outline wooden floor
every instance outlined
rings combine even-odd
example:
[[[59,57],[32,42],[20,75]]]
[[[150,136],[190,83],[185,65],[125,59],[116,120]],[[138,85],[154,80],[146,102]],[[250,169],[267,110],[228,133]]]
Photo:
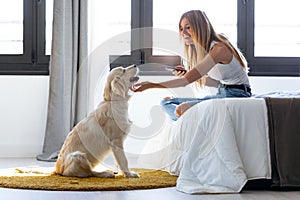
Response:
[[[95,192],[73,192],[51,191],[23,190],[10,189],[0,188],[0,195],[1,199],[20,200],[32,200],[39,199],[48,200],[53,199],[57,200],[64,199],[80,200],[91,199],[103,200],[107,199],[112,200],[118,199],[125,200],[133,200],[137,199],[150,200],[183,200],[181,199],[188,200],[248,200],[299,200],[300,198],[300,191],[290,191],[286,192],[270,191],[255,191],[251,190],[247,191],[244,191],[239,194],[225,194],[203,195],[191,195],[182,193],[177,191],[175,187],[171,188],[148,190],[122,191],[117,191],[109,192],[111,191]],[[0,169],[3,169],[19,167],[31,167],[35,166],[46,167],[53,167],[55,163],[39,162],[34,159],[26,158],[28,159],[9,159],[0,159]]]

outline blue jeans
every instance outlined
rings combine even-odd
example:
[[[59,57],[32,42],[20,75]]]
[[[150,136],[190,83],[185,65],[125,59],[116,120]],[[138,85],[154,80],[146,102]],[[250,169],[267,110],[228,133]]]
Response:
[[[190,106],[191,107],[205,100],[221,98],[225,98],[244,97],[250,97],[251,95],[252,94],[241,89],[231,88],[225,88],[219,87],[218,90],[217,94],[215,95],[206,96],[202,98],[174,98],[166,100],[162,100],[161,103],[161,105],[165,111],[170,117],[170,118],[175,121],[179,118],[175,115],[175,110],[177,106],[181,104],[181,103],[188,102]]]

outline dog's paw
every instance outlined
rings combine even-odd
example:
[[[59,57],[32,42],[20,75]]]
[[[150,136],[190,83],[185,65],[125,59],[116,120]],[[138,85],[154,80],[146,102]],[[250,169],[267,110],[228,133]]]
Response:
[[[130,172],[124,172],[125,177],[128,178],[139,178],[139,176],[136,172],[132,171],[128,171]]]
[[[93,172],[93,176],[95,176],[101,178],[115,178],[115,174],[112,172],[105,171],[103,172]]]

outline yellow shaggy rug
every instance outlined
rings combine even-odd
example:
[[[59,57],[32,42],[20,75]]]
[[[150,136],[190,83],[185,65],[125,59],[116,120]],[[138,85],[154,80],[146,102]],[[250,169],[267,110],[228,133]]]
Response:
[[[158,188],[171,187],[176,185],[177,176],[173,176],[166,172],[157,170],[145,169],[131,169],[139,173],[140,178],[125,178],[120,175],[116,175],[116,178],[97,178],[95,177],[83,178],[65,177],[48,173],[40,173],[36,171],[26,172],[21,170],[15,169],[13,173],[3,174],[0,175],[0,187],[7,188],[21,189],[44,190],[74,191],[107,191],[128,190],[151,189]]]

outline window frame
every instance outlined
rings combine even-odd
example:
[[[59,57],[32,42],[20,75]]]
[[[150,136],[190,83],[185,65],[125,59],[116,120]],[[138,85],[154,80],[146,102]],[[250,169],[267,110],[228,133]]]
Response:
[[[255,25],[254,27],[255,21],[255,0],[238,0],[238,26],[237,24],[238,32],[238,46],[242,51],[244,53],[249,65],[250,71],[249,75],[252,76],[300,76],[300,57],[254,57],[254,33]]]
[[[179,64],[181,59],[180,56],[166,56],[152,55],[152,48],[142,48],[145,47],[152,47],[153,40],[151,28],[153,27],[153,0],[131,0],[131,29],[133,34],[131,34],[131,55],[110,55],[109,58],[110,69],[114,68],[118,66],[127,66],[133,64],[139,65],[140,71],[139,75],[149,75],[158,76],[171,75],[170,71],[165,70],[165,65],[169,65],[173,66]]]
[[[50,56],[45,54],[45,28],[46,0],[23,0],[23,54],[19,55],[15,54],[0,54],[0,75],[49,75],[49,64]]]
[[[249,75],[252,76],[300,76],[300,57],[254,57],[254,6],[255,0],[237,0],[237,45],[241,50],[247,59],[250,70]],[[152,48],[142,49],[133,50],[130,56],[117,56],[119,55],[110,56],[110,67],[113,68],[117,66],[135,64],[144,66],[140,71],[140,75],[170,75],[172,74],[164,69],[164,65],[176,65],[180,64],[180,56],[161,56],[152,54]],[[153,0],[132,0],[132,29],[147,27],[153,27]],[[144,46],[148,47],[152,47],[152,32],[150,31],[144,33],[141,32],[138,36],[132,36],[131,44],[139,44],[144,43]],[[146,66],[149,63],[160,63],[157,65],[151,65]],[[139,42],[133,41],[133,40],[138,38]]]
[[[144,5],[144,0],[131,0],[131,50],[130,55],[109,55],[109,59],[110,69],[120,66],[125,66],[123,67],[133,64],[137,64],[139,65],[144,63],[143,54],[142,50],[140,49],[141,35],[140,31],[138,29],[144,26],[140,23],[145,20],[141,19],[142,15],[143,11],[144,13],[144,7],[141,6]],[[133,31],[133,30],[137,30],[138,31]]]
[[[45,0],[23,0],[24,8],[23,55],[0,54],[0,75],[49,75],[49,64],[50,56],[45,55],[45,24],[46,5]],[[300,76],[300,57],[254,57],[254,22],[255,0],[237,0],[237,45],[245,55],[249,63],[250,71],[249,75],[254,76]],[[170,75],[170,72],[164,70],[164,65],[175,65],[180,64],[180,56],[161,56],[152,54],[152,48],[143,48],[139,49],[140,46],[152,46],[152,31],[133,31],[131,37],[131,55],[111,55],[109,59],[111,68],[121,65],[127,65],[134,64],[143,65],[149,63],[158,63],[162,65],[151,65],[143,67],[141,71],[141,75]],[[131,30],[146,27],[153,27],[153,0],[132,0],[131,3]]]

